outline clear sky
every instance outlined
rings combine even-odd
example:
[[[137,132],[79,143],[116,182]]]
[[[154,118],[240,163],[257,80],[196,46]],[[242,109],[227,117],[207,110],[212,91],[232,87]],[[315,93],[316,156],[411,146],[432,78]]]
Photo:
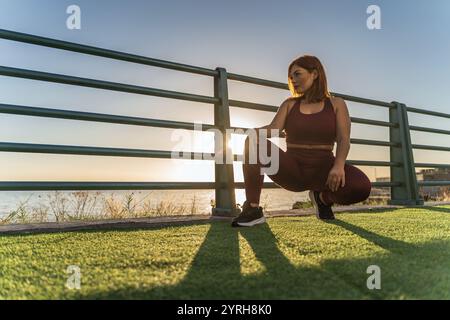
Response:
[[[287,67],[294,58],[304,54],[317,55],[325,67],[330,91],[386,101],[401,101],[409,106],[450,113],[450,0],[411,0],[379,1],[349,0],[310,1],[202,0],[126,1],[0,0],[0,28],[126,52],[213,69],[220,66],[231,72],[283,82],[287,82]],[[214,181],[213,161],[191,161],[181,160],[13,153],[0,153],[0,180],[127,181]],[[145,117],[181,121],[213,123],[213,105],[64,85],[0,76],[1,103]],[[132,84],[212,96],[213,92],[212,78],[9,41],[0,39],[0,65]],[[130,126],[0,114],[0,141],[15,142],[170,150],[179,142],[171,140],[172,129]],[[289,95],[289,91],[229,81],[229,98],[274,105],[279,105]],[[231,126],[256,127],[269,124],[274,113],[231,108]],[[384,147],[352,145],[348,158],[354,160],[389,160],[389,149]],[[388,121],[386,108],[347,102],[351,116]],[[388,129],[353,123],[351,137],[388,141]],[[449,119],[410,114],[410,124],[449,130]],[[414,154],[416,162],[450,163],[450,156],[444,152],[416,150]],[[450,146],[447,136],[412,132],[413,143]],[[81,30],[70,30],[66,27],[67,7],[73,3],[81,7]],[[368,30],[366,8],[373,3],[381,8],[381,30]],[[388,175],[388,167],[360,167],[370,178]],[[183,150],[213,152],[212,135],[207,142]],[[242,136],[233,139],[235,153],[242,153]],[[236,181],[242,181],[241,161],[234,163]]]

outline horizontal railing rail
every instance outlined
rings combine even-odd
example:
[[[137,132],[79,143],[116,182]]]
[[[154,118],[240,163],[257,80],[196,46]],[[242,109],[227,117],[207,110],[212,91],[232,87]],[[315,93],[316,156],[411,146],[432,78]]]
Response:
[[[58,154],[87,155],[104,156],[132,157],[149,158],[173,158],[176,154],[180,159],[201,160],[212,160],[217,155],[214,153],[208,153],[185,151],[148,150],[144,149],[111,148],[103,147],[76,146],[70,145],[29,144],[25,143],[20,143],[0,142],[0,151],[7,152]],[[347,160],[346,163],[357,165],[361,165],[368,166],[372,165],[379,166],[401,166],[402,163],[386,161],[360,160]],[[242,161],[243,154],[233,154],[233,161]]]

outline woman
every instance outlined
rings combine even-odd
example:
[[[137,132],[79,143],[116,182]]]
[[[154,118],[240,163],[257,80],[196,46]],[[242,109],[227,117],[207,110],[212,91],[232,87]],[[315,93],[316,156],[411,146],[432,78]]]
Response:
[[[268,129],[267,137],[270,138],[270,129],[279,129],[279,136],[286,136],[287,151],[283,151],[267,139],[263,141],[256,140],[256,155],[257,163],[249,164],[249,136],[245,141],[243,169],[246,200],[243,205],[240,215],[233,220],[232,226],[252,226],[266,221],[259,203],[264,177],[260,172],[261,165],[258,148],[264,143],[267,150],[274,150],[278,153],[279,165],[277,173],[268,175],[276,184],[285,189],[296,192],[310,190],[309,197],[315,209],[317,218],[327,220],[335,218],[331,208],[334,203],[343,204],[351,204],[363,201],[368,198],[371,190],[371,184],[368,178],[360,169],[345,163],[350,147],[350,131],[351,121],[345,101],[341,98],[331,96],[327,88],[327,82],[324,68],[316,56],[305,55],[295,59],[288,67],[288,85],[292,96],[284,101],[270,124],[254,130]],[[335,141],[337,142],[336,157],[332,153]],[[285,135],[280,131],[285,130]]]

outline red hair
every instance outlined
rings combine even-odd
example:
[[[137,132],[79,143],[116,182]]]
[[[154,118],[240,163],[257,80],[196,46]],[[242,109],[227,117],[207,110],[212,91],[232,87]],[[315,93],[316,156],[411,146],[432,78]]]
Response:
[[[332,97],[328,90],[327,81],[326,75],[322,64],[318,58],[314,56],[310,55],[304,55],[298,58],[297,58],[291,62],[288,68],[288,86],[290,91],[293,98],[299,98],[307,95],[310,103],[319,102],[323,100],[327,97]],[[300,93],[296,92],[294,87],[290,76],[291,70],[294,65],[305,69],[309,72],[317,71],[318,77],[314,81],[311,87],[306,92]]]

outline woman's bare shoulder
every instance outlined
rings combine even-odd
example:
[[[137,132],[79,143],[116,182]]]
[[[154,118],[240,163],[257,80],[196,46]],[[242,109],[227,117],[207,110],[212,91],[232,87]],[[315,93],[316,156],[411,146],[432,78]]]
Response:
[[[330,98],[334,103],[335,101],[339,103],[339,102],[344,101],[344,99],[340,97],[331,95]]]
[[[333,107],[335,113],[336,113],[338,106],[343,102],[345,102],[343,98],[334,96],[330,96],[330,100]]]
[[[286,104],[287,108],[287,112],[289,113],[291,109],[294,105],[299,99],[298,97],[289,97],[282,103],[285,104]]]
[[[293,96],[289,97],[285,100],[288,101],[294,102],[299,100],[301,98],[299,97],[291,97]]]

